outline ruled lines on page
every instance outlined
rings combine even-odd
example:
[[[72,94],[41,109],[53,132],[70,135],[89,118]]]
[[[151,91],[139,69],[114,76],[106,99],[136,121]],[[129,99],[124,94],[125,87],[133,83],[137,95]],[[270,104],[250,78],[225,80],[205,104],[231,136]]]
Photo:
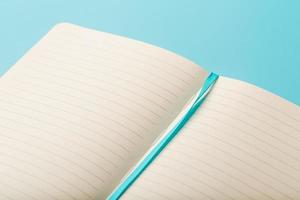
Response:
[[[127,192],[122,199],[210,199],[221,200],[233,199],[240,200],[244,199],[261,200],[267,199],[282,200],[296,200],[300,198],[300,107],[263,90],[237,80],[221,77],[200,109],[182,131]]]
[[[0,197],[11,199],[20,199],[24,200],[35,199],[56,199],[63,200],[74,199],[83,200],[104,199],[112,190],[120,180],[150,146],[153,142],[183,108],[185,104],[201,85],[207,74],[194,64],[173,54],[152,46],[120,37],[94,31],[67,24],[60,24],[53,29],[10,70],[0,80]]]

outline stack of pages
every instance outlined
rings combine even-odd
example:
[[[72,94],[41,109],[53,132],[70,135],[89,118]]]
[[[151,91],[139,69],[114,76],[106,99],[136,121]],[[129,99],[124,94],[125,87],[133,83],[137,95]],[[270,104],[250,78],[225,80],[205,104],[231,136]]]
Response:
[[[97,200],[109,198],[128,175],[168,132],[173,125],[187,112],[209,74],[205,70],[188,60],[165,50],[137,41],[68,24],[60,24],[55,27],[6,73],[0,79],[0,200]],[[159,200],[170,199],[255,200],[300,200],[300,107],[266,91],[244,82],[220,76],[202,105],[177,135],[119,199],[126,200],[132,199]]]

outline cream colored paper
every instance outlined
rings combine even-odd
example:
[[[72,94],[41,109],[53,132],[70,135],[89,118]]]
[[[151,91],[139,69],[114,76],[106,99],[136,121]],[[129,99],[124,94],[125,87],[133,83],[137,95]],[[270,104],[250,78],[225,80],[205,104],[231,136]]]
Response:
[[[261,200],[270,199],[279,200],[300,199],[300,107],[293,104],[281,98],[247,83],[227,78],[221,77],[202,106],[181,132],[142,175],[121,199],[131,200],[136,199],[211,199],[220,200],[235,199],[242,200],[246,199]]]
[[[95,31],[68,24],[58,24],[14,66],[0,80],[0,199],[14,199],[21,200],[38,199],[48,200],[52,199],[65,200],[73,199],[84,200],[102,199],[106,197],[131,167],[139,160],[154,141],[182,110],[185,104],[202,85],[207,73],[196,65],[187,60],[167,51],[139,42],[121,37]]]

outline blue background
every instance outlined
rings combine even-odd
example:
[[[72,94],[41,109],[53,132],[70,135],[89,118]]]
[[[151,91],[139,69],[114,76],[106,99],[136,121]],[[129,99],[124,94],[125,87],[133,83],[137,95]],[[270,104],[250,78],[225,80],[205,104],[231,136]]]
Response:
[[[255,84],[300,105],[300,1],[296,0],[277,1],[273,0],[248,0],[172,1],[155,0],[147,1],[99,1],[84,1],[52,0],[47,1],[4,0],[0,2],[0,73],[4,73],[9,68],[55,24],[61,22],[69,22],[88,27],[129,37],[151,43],[173,51],[186,57],[201,65],[206,69],[227,76],[247,81]]]

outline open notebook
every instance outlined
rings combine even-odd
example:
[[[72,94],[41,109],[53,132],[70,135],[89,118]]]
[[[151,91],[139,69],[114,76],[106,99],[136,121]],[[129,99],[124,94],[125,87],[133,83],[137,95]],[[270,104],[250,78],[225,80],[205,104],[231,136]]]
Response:
[[[5,74],[0,79],[0,200],[97,200],[108,198],[138,164],[188,109],[209,74],[197,65],[177,55],[153,46],[125,38],[64,23],[56,26]],[[281,98],[247,83],[229,78],[220,77],[201,106],[179,133],[128,189],[120,199],[212,199],[216,200],[239,199],[263,200],[268,199],[300,199],[300,107]]]

